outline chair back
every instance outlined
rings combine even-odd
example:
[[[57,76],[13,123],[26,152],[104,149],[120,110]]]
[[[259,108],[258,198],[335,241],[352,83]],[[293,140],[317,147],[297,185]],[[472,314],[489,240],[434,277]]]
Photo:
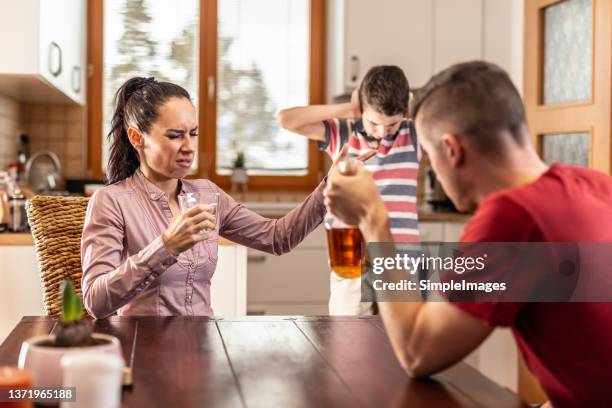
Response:
[[[28,218],[34,241],[40,273],[44,307],[47,315],[56,316],[61,313],[61,300],[60,285],[67,276],[72,279],[78,294],[82,296],[81,285],[82,268],[80,255],[81,237],[89,198],[83,197],[66,197],[37,195],[28,200],[26,207]]]

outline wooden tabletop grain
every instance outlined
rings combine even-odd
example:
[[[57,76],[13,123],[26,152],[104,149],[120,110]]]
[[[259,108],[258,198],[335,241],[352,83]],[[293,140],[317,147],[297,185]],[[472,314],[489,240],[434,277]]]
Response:
[[[403,372],[394,355],[379,317],[306,317],[250,316],[241,318],[169,317],[113,317],[95,322],[95,331],[116,336],[121,340],[125,361],[132,362],[133,387],[123,390],[123,407],[380,407],[526,407],[515,394],[497,385],[467,365],[462,363],[427,380],[412,380]],[[16,365],[22,341],[32,336],[52,333],[56,326],[56,319],[48,317],[24,317],[0,347],[0,365]]]

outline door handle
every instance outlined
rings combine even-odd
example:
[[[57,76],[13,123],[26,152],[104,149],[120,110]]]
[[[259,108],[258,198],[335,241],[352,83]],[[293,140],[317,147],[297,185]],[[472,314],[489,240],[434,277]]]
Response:
[[[52,42],[49,44],[48,55],[48,69],[51,74],[56,78],[62,71],[62,51],[60,46],[56,42]]]
[[[81,90],[81,68],[78,66],[74,66],[72,70],[71,80],[71,84],[72,88],[75,93],[79,93]]]

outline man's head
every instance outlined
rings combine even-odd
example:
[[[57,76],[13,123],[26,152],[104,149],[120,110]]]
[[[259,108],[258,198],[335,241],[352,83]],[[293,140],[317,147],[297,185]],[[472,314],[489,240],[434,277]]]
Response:
[[[365,132],[377,139],[381,139],[390,134],[397,132],[407,112],[410,90],[408,82],[402,70],[396,66],[375,66],[368,71],[359,88],[359,99]]]
[[[433,76],[411,102],[411,116],[416,123],[417,132],[422,149],[429,156],[432,166],[449,197],[460,210],[472,210],[477,206],[476,190],[482,188],[483,180],[496,162],[498,168],[508,162],[508,157],[519,152],[533,153],[529,143],[524,107],[520,96],[508,75],[498,66],[487,62],[475,61],[455,65]]]

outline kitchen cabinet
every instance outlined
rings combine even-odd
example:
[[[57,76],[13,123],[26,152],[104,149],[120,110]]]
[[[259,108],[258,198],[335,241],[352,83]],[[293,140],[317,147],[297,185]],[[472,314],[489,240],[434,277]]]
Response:
[[[225,245],[221,243],[218,247],[218,258],[217,267],[211,281],[211,306],[215,316],[245,316],[246,314],[247,261],[247,252],[246,247],[235,244]]]
[[[419,221],[419,229],[420,237],[422,242],[458,242],[463,232],[465,226],[465,222],[445,221]]]
[[[517,0],[378,0],[375,5],[369,0],[330,0],[328,12],[332,20],[329,25],[330,43],[337,49],[343,49],[343,56],[340,60],[331,53],[328,64],[329,91],[339,94],[358,85],[369,68],[376,65],[391,64],[400,66],[404,70],[412,88],[422,87],[431,76],[455,63],[478,59],[483,59],[497,64],[512,74],[516,83],[520,86],[520,78],[516,77],[517,65],[514,60],[522,54],[515,49],[522,44],[522,13],[515,12]],[[342,25],[344,30],[338,29]]]
[[[434,61],[432,74],[440,71],[456,63],[483,58],[483,4],[482,0],[436,0],[432,3],[434,8],[432,25],[434,30],[433,39]]]
[[[276,256],[248,248],[247,308],[249,314],[281,315],[327,315],[328,309],[330,269],[328,262],[326,233],[324,228],[321,224],[291,252],[280,256]]]
[[[276,256],[248,248],[247,305],[248,314],[285,315],[311,315],[328,314],[330,267],[329,269],[326,230],[321,224],[304,241],[288,254]],[[444,221],[446,222],[420,222],[419,228],[423,241],[432,242],[457,242],[465,224],[458,222]]]
[[[86,61],[86,0],[23,0],[19,2],[0,2],[0,45],[5,57],[0,60],[0,93],[21,101],[40,102],[76,103],[81,105],[85,104]]]
[[[433,37],[431,27],[433,6],[434,2],[418,0],[379,0],[374,4],[369,0],[350,0],[345,3],[346,44],[345,61],[345,70],[346,86],[357,86],[370,67],[378,65],[399,65],[403,70],[412,86],[421,86],[431,77],[433,51],[431,46]]]
[[[0,301],[0,344],[23,316],[44,315],[40,277],[34,246],[30,245],[0,245]]]

